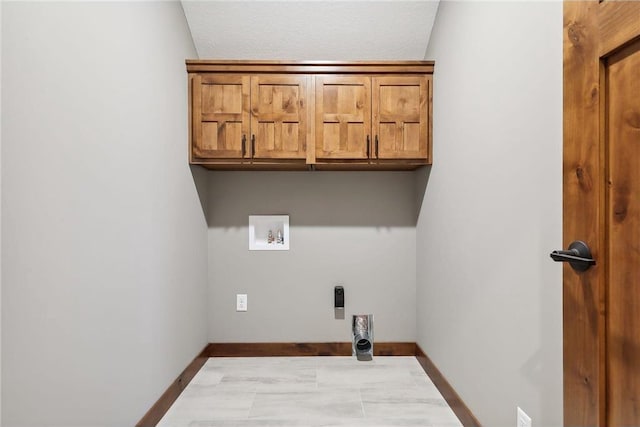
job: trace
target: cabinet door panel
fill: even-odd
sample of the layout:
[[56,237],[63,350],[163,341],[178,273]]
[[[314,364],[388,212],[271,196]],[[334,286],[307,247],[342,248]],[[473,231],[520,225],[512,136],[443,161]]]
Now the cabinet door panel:
[[371,122],[371,78],[364,76],[317,76],[316,81],[316,159],[368,159],[369,149],[366,136],[370,136]]
[[243,137],[247,137],[249,130],[249,80],[248,76],[224,75],[204,76],[196,75],[193,80],[192,87],[193,128],[192,141],[193,156],[197,158],[228,158],[232,159],[237,158],[248,157],[247,146],[243,147]]
[[376,145],[373,156],[379,159],[426,159],[428,155],[428,125],[429,79],[424,76],[395,76],[391,77],[373,77],[373,132],[377,139]]
[[207,157],[240,157],[242,153],[238,153],[238,141],[242,142],[242,124],[237,122],[232,122],[228,121],[223,123],[219,122],[202,122],[201,143],[199,147],[200,152],[211,153]]
[[306,159],[307,118],[307,89],[309,78],[305,76],[291,76],[265,75],[251,77],[251,117],[252,137],[256,140],[252,144],[253,158],[268,159],[274,158],[285,159]]

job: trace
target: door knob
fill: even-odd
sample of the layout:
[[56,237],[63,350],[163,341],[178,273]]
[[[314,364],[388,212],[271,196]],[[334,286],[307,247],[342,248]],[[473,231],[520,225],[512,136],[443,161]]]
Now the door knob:
[[575,271],[587,271],[591,266],[596,264],[596,262],[592,257],[590,250],[587,244],[582,241],[574,241],[569,246],[568,250],[558,250],[551,252],[550,257],[557,262],[568,262]]

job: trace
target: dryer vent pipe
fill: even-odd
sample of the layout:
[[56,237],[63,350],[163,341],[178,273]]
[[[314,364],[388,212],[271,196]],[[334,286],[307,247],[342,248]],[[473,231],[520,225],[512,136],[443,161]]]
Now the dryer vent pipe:
[[367,315],[354,315],[352,323],[352,354],[358,357],[359,360],[371,360],[373,355],[373,317],[372,313]]

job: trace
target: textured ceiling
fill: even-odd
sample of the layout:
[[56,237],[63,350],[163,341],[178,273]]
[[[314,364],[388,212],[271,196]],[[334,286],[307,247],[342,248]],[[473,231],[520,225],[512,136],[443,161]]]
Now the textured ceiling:
[[345,1],[341,0],[326,1],[314,0],[291,1],[233,0],[208,0],[204,1],[182,0],[182,6],[200,59],[268,59],[291,60],[393,60],[397,59],[423,60],[438,6],[438,0],[394,0],[390,1],[368,0]]

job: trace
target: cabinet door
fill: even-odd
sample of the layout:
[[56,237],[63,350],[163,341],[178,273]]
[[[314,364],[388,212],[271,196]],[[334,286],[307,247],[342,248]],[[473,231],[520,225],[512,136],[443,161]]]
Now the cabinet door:
[[193,158],[210,159],[226,158],[235,159],[248,158],[248,144],[246,140],[248,136],[250,123],[249,116],[249,77],[236,75],[197,75],[193,77],[192,88],[192,115],[193,119],[192,154]]
[[309,78],[305,76],[277,75],[261,75],[251,77],[251,112],[252,154],[255,159],[306,159],[307,120],[307,89]]
[[388,76],[388,77],[373,77],[373,126],[374,142],[373,157],[379,159],[427,159],[429,155],[429,126],[428,107],[430,96],[430,78],[426,76]]
[[316,112],[316,159],[368,159],[370,150],[369,140],[371,129],[371,78],[364,76],[317,76],[316,81]]

